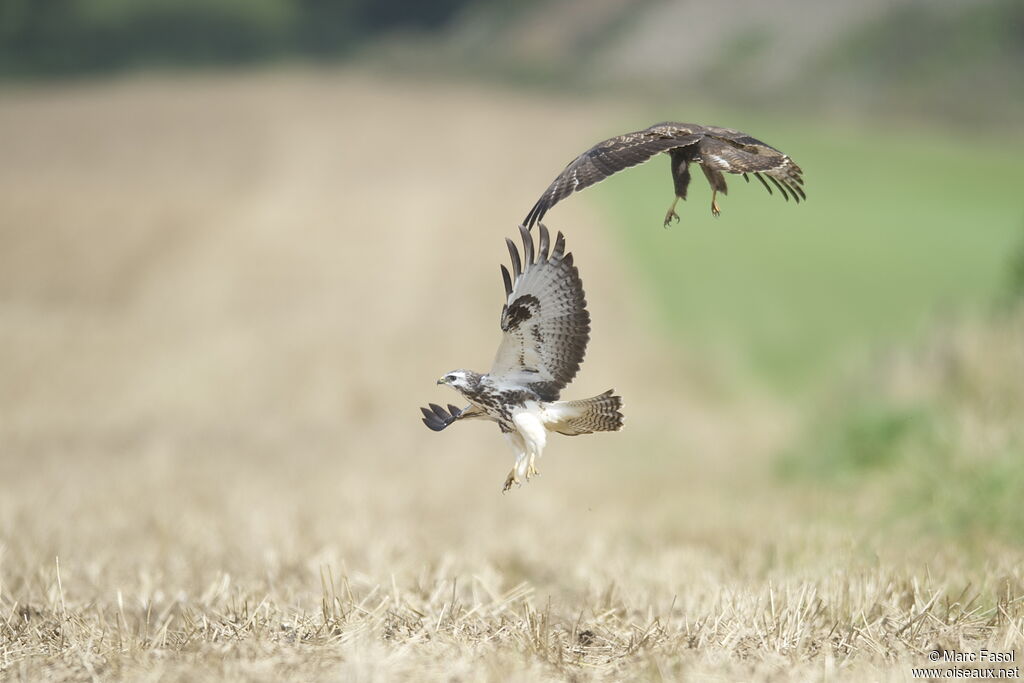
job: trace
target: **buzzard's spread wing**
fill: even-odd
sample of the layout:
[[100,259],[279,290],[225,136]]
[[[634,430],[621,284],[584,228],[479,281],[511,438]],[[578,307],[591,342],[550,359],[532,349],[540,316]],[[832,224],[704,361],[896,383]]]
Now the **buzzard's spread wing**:
[[530,211],[524,222],[528,228],[540,221],[550,208],[570,194],[600,182],[618,171],[643,163],[659,153],[690,145],[700,140],[702,127],[689,124],[662,123],[646,129],[614,137],[599,143],[576,158],[556,177]]
[[772,190],[762,175],[766,176],[780,191],[787,201],[791,197],[797,202],[807,198],[803,188],[802,169],[781,151],[739,131],[708,126],[706,136],[699,143],[697,148],[703,165],[708,168],[729,173],[742,174],[749,183],[749,174],[753,173],[771,195]]
[[572,193],[590,186],[623,169],[643,163],[657,154],[697,144],[696,155],[709,173],[713,171],[743,174],[748,183],[751,172],[771,194],[769,181],[779,189],[785,199],[806,199],[800,167],[781,151],[738,130],[685,123],[663,122],[643,130],[611,138],[596,145],[573,160],[551,184],[532,208],[524,222],[529,227],[538,222],[552,206]]
[[441,431],[457,420],[486,416],[483,411],[471,405],[464,408],[460,409],[453,405],[449,404],[446,411],[443,407],[436,404],[430,403],[428,408],[420,408],[424,416],[422,420],[427,427],[434,431]]
[[549,234],[545,226],[539,225],[539,244],[535,252],[532,236],[525,226],[520,226],[523,245],[523,259],[513,241],[507,240],[512,263],[512,272],[501,266],[507,300],[501,313],[501,325],[504,335],[490,374],[496,382],[529,387],[546,401],[557,400],[559,393],[574,377],[584,356],[589,336],[589,320],[583,288],[571,254],[566,254],[563,234],[559,233],[549,255]]

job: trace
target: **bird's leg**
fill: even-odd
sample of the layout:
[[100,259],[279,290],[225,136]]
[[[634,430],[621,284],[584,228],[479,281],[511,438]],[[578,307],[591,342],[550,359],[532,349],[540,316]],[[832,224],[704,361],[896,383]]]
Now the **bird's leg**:
[[526,470],[527,457],[525,452],[519,452],[513,467],[510,471],[503,486],[503,493],[508,491],[514,485],[521,486],[521,480]]
[[713,189],[712,198],[711,209],[713,216],[718,217],[720,214],[720,209],[716,202],[717,190]]
[[677,195],[671,205],[665,217],[664,223],[664,227],[668,228],[673,218],[678,222],[679,221],[679,217],[675,210],[675,208],[679,200],[679,196]]
[[529,457],[528,463],[525,476],[528,482],[532,476],[539,476],[540,474],[539,470],[537,470],[535,463],[535,453],[531,453]]

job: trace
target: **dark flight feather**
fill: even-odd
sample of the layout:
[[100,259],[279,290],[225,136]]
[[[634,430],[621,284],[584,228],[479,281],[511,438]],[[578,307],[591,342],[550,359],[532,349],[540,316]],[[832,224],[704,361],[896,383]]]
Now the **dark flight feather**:
[[517,279],[522,273],[522,266],[517,248],[511,239],[506,238],[506,242],[510,255],[512,263],[512,275]]
[[434,431],[441,431],[455,421],[462,412],[458,407],[449,404],[447,411],[437,404],[430,403],[428,408],[420,408],[424,416],[422,420],[426,426]]
[[508,270],[505,265],[501,265],[500,267],[503,279],[504,289],[505,287],[506,298],[511,294],[512,290],[512,281]]
[[441,431],[453,423],[458,420],[484,416],[484,412],[470,405],[462,409],[448,403],[447,410],[436,404],[430,403],[428,408],[420,408],[423,415],[422,421],[430,429],[437,432]]

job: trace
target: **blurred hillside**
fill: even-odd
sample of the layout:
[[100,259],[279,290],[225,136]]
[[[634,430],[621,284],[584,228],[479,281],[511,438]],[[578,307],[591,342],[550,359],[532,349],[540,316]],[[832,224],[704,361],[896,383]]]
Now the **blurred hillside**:
[[[805,0],[732,0],[718,3],[603,0],[598,3],[570,0],[542,3],[514,18],[479,6],[475,14],[463,17],[454,44],[496,64],[539,78],[561,78],[589,86],[626,86],[675,98],[682,87],[699,87],[700,100],[710,95],[731,102],[836,108],[884,109],[935,113],[938,107],[972,117],[999,118],[998,103],[1024,101],[1024,86],[1017,75],[1024,66],[1024,4],[1010,0],[868,0],[852,3]],[[983,92],[989,105],[979,107],[978,93]]]
[[1016,123],[1024,112],[1024,5],[1014,0],[867,0],[855,3],[822,3],[815,0],[732,0],[720,3],[608,0],[536,0],[511,6],[491,0],[443,0],[439,2],[348,0],[336,4],[322,0],[226,0],[134,3],[127,0],[1,0],[0,5],[0,76],[23,78],[76,75],[144,67],[240,64],[287,59],[341,60],[362,59],[420,71],[482,75],[578,89],[617,88],[674,98],[689,88],[697,100],[712,98],[731,104],[757,104],[785,110],[853,111]]
[[1,0],[0,5],[0,73],[7,76],[51,76],[101,72],[142,66],[235,64],[274,59],[290,55],[336,58],[348,54],[361,42],[383,32],[406,27],[434,29],[448,21],[465,0],[444,0],[429,3],[359,0],[332,2],[325,0],[159,0],[143,3],[126,0],[55,0],[43,4],[26,0]]

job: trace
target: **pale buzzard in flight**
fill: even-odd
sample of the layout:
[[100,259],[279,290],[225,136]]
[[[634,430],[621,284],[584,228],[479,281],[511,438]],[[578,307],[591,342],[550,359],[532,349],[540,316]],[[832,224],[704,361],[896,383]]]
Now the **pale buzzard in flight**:
[[500,321],[504,336],[489,374],[459,369],[445,374],[437,383],[452,386],[470,403],[462,409],[450,404],[447,409],[435,404],[422,409],[424,424],[438,432],[459,419],[482,418],[497,422],[515,454],[515,462],[505,481],[503,491],[537,473],[536,461],[545,447],[548,431],[572,436],[600,431],[618,431],[622,426],[621,399],[610,390],[591,398],[574,401],[558,401],[560,392],[577,374],[589,337],[589,318],[582,284],[571,253],[565,253],[564,236],[558,232],[552,251],[547,229],[540,224],[537,249],[529,231],[520,225],[523,247],[522,259],[514,242],[507,240],[513,272],[501,266],[506,297]]

